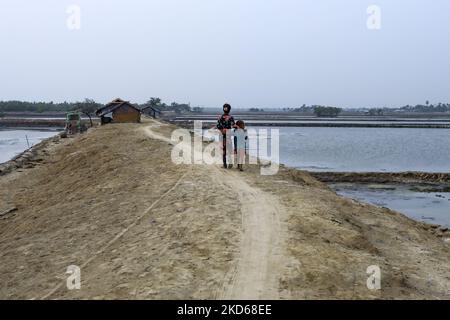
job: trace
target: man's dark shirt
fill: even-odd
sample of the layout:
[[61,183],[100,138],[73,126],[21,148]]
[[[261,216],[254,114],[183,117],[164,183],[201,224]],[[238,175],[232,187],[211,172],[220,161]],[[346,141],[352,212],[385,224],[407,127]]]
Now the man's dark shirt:
[[219,119],[217,125],[217,129],[221,130],[223,134],[225,134],[225,130],[230,130],[235,124],[235,122],[234,117],[228,114],[223,114]]

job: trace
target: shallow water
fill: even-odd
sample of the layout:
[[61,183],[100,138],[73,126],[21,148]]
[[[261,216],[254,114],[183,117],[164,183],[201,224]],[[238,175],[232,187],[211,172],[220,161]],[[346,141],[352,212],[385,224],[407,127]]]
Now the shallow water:
[[[249,127],[248,130],[267,130],[269,134],[269,141],[271,129],[279,130],[280,137],[279,144],[279,162],[291,167],[312,171],[361,172],[396,172],[411,171],[434,172],[450,172],[450,129],[402,128],[322,128],[300,127]],[[256,155],[256,150],[250,150],[251,155]]]
[[364,171],[383,172],[417,171],[430,172],[450,172],[450,129],[372,128],[287,128],[280,128],[280,162],[292,167],[313,171],[366,172]]
[[51,137],[57,134],[57,131],[53,131],[47,130],[48,131],[36,130],[0,130],[0,163],[5,162],[24,151],[33,145],[38,143],[44,139]]
[[386,207],[403,213],[413,219],[429,223],[438,224],[450,227],[450,192],[419,192],[410,186],[404,185],[390,185],[337,183],[329,185],[338,193],[343,196],[382,207]]
[[[444,129],[346,128],[291,128],[283,127],[278,129],[280,134],[280,162],[291,167],[312,171],[385,172],[419,171],[428,172],[450,172],[450,130]],[[341,195],[376,205],[386,207],[403,213],[414,219],[422,221],[450,226],[450,193],[426,192],[419,192],[410,190],[411,186],[403,185],[394,185],[335,184],[331,186]],[[265,129],[270,132],[271,128],[261,127],[255,129]],[[251,155],[256,155],[256,150],[251,150]]]

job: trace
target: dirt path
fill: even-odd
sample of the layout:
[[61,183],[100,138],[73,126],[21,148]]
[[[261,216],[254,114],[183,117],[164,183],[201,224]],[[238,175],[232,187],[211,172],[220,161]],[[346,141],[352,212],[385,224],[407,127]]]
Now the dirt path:
[[234,270],[230,271],[228,280],[225,284],[219,296],[220,299],[279,299],[278,283],[280,274],[280,267],[279,263],[283,252],[282,248],[280,215],[279,211],[282,207],[276,198],[250,185],[234,173],[221,173],[223,181],[228,185],[230,189],[234,189],[239,195],[239,200],[241,204],[242,224],[242,236],[239,259]]
[[[237,193],[241,208],[242,220],[242,232],[239,257],[234,266],[228,273],[222,286],[216,294],[218,299],[275,299],[279,298],[278,284],[280,276],[281,264],[283,253],[281,232],[280,212],[284,209],[276,197],[248,184],[243,177],[238,175],[234,172],[226,171],[215,165],[203,165],[202,167],[207,171],[213,181],[223,184],[225,190],[229,190]],[[152,130],[161,127],[160,123],[154,122],[145,128],[145,132],[150,138],[173,143],[169,138]]]

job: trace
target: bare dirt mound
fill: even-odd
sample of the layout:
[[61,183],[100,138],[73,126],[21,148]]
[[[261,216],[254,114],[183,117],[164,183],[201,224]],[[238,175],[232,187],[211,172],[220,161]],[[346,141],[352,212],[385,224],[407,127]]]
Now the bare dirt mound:
[[[224,195],[220,186],[212,185],[209,176],[188,166],[174,166],[170,160],[171,147],[167,143],[151,139],[142,132],[143,125],[124,124],[96,128],[85,135],[66,140],[48,153],[47,157],[36,167],[4,176],[0,180],[0,199],[7,199],[17,210],[0,220],[0,297],[6,299],[19,298],[32,299],[81,298],[110,299],[164,299],[173,298],[202,299],[211,298],[222,283],[238,252],[239,239],[240,209],[235,194]],[[81,267],[81,290],[69,291],[66,286],[67,268],[70,264]],[[229,210],[224,213],[220,205],[226,205]]]
[[[142,124],[110,125],[93,129],[84,135],[61,141],[58,145],[49,146],[35,166],[0,176],[0,200],[15,209],[0,218],[0,299],[210,299],[219,298],[328,299],[407,298],[450,299],[450,248],[424,224],[413,221],[396,212],[363,204],[340,197],[307,173],[282,167],[276,176],[260,176],[260,166],[246,166],[244,173],[205,165],[175,165],[171,160],[172,143],[169,135],[177,127],[147,120]],[[67,269],[71,264],[81,267],[81,290],[70,290],[66,287]],[[367,288],[367,266],[378,265],[381,270],[381,290],[373,291]]]

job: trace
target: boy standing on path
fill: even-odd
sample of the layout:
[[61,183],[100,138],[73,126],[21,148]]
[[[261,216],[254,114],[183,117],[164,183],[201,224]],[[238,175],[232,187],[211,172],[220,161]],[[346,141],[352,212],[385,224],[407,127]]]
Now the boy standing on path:
[[232,134],[231,129],[235,126],[235,122],[234,117],[230,115],[231,107],[228,103],[223,106],[223,115],[219,119],[217,125],[217,129],[221,131],[221,140],[223,152],[223,165],[224,169],[233,167],[232,163],[227,166],[227,160],[231,163],[232,145],[231,138]]
[[245,163],[246,149],[246,143],[248,139],[247,132],[245,128],[245,124],[243,120],[238,120],[236,123],[236,128],[234,133],[235,139],[235,146],[237,158],[237,166],[240,171],[243,171],[243,164]]

